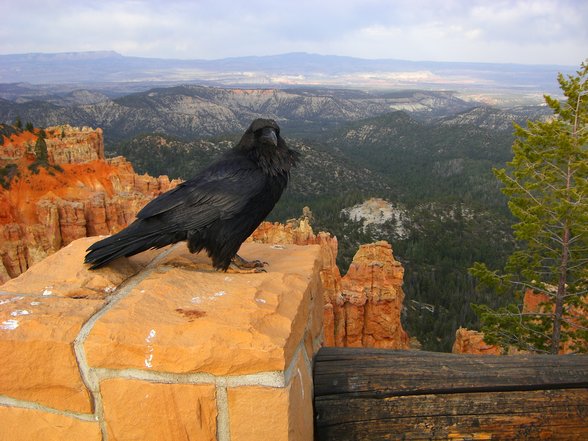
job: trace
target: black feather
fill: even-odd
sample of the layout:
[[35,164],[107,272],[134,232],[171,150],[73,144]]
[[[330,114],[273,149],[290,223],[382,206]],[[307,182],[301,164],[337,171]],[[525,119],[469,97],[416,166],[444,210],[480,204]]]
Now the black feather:
[[195,177],[181,184],[151,201],[137,214],[137,219],[126,228],[114,235],[99,241],[89,247],[84,262],[92,264],[91,269],[96,269],[119,257],[127,257],[152,248],[159,248],[181,241],[187,241],[189,249],[193,253],[205,250],[212,259],[215,269],[226,270],[243,242],[268,215],[280,197],[288,182],[290,170],[297,162],[299,154],[288,148],[275,121],[268,119],[255,119],[236,146]]

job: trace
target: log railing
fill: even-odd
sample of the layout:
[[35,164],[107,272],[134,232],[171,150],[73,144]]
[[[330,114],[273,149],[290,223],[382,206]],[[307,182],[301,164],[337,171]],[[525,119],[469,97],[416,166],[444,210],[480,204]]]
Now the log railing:
[[357,348],[323,348],[316,354],[314,372],[315,440],[320,441],[354,441],[443,439],[462,440],[588,440],[588,356],[572,355],[558,356],[538,355],[492,356],[458,355],[417,351],[399,351]]

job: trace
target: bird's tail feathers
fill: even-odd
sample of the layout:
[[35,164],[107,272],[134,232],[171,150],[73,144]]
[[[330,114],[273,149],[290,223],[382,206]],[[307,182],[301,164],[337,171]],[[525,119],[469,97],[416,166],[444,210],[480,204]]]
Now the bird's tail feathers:
[[120,232],[104,239],[94,243],[88,248],[88,252],[85,257],[85,263],[93,264],[90,269],[97,269],[118,258],[123,256],[128,257],[134,255],[152,248],[160,248],[171,243],[166,234],[163,234],[159,231],[145,232],[131,226]]

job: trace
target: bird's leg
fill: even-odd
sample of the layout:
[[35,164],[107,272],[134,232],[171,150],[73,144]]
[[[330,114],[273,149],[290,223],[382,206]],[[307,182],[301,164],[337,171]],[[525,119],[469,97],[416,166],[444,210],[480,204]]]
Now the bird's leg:
[[238,272],[252,273],[261,272],[267,272],[263,267],[269,263],[257,260],[248,261],[237,254],[232,258],[230,268]]

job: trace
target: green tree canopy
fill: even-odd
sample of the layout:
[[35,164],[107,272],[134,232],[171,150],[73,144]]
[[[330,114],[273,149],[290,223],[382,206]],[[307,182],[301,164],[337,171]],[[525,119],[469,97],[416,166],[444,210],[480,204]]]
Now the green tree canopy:
[[509,208],[518,221],[513,227],[518,248],[509,258],[504,272],[491,271],[483,263],[476,263],[470,271],[484,283],[500,290],[514,286],[520,297],[527,290],[543,295],[546,299],[539,311],[525,311],[519,303],[495,310],[483,305],[474,306],[480,318],[486,341],[507,348],[511,346],[524,350],[558,353],[566,342],[573,351],[588,352],[588,307],[586,303],[588,284],[588,62],[583,63],[575,76],[557,76],[565,99],[561,101],[545,95],[546,102],[555,115],[547,121],[528,122],[527,127],[515,126],[516,139],[513,145],[514,156],[507,169],[494,170],[495,175],[504,184],[503,191],[509,198]]
[[44,130],[41,135],[37,138],[34,149],[35,155],[37,159],[38,162],[41,162],[46,163],[48,159],[48,154],[47,145],[45,139]]

